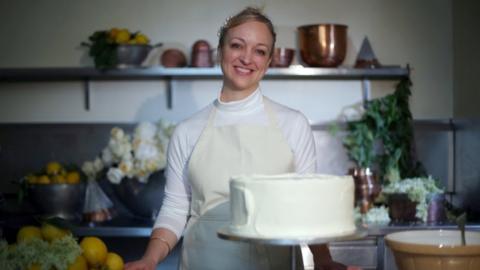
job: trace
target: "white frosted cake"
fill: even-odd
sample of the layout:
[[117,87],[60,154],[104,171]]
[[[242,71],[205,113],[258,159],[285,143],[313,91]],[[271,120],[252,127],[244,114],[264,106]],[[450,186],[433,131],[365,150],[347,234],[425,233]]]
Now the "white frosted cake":
[[352,234],[356,229],[354,222],[354,183],[351,176],[307,175],[284,174],[271,176],[263,175],[248,175],[233,177],[230,182],[231,222],[229,229],[234,234],[247,237],[280,238],[284,239],[336,237]]

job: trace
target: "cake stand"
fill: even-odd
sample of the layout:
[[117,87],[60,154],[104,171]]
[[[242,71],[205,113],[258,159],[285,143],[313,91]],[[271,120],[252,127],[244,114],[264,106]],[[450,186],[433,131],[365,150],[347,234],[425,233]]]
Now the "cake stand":
[[247,236],[239,235],[229,229],[229,227],[221,227],[217,232],[217,236],[222,239],[234,241],[239,241],[252,243],[256,244],[275,245],[290,246],[291,254],[291,269],[294,270],[296,269],[296,256],[295,247],[301,245],[324,244],[331,242],[337,242],[344,241],[357,240],[366,237],[368,233],[367,229],[362,227],[357,227],[357,229],[354,233],[350,234],[334,236],[330,237],[322,237],[314,236],[310,237],[294,238],[267,238],[260,236]]

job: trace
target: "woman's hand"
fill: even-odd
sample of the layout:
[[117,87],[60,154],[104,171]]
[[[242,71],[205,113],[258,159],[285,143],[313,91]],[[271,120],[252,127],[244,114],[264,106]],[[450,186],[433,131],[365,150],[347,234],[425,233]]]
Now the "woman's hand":
[[141,259],[136,261],[130,262],[125,264],[124,270],[154,270],[156,269],[156,265],[154,261],[144,258]]

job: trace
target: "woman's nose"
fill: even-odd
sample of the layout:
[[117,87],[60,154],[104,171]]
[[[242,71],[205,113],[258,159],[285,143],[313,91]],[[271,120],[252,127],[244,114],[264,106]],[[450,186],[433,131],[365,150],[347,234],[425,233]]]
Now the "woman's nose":
[[240,59],[244,64],[249,64],[251,61],[252,54],[248,51],[250,50],[243,50]]

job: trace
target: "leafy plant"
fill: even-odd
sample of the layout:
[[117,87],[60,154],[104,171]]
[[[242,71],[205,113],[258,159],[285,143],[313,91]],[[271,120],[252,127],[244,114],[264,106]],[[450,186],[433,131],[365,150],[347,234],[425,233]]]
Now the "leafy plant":
[[[347,150],[349,157],[361,167],[371,167],[375,164],[379,167],[381,178],[390,181],[397,181],[401,179],[414,177],[425,176],[426,174],[421,163],[417,161],[414,155],[414,146],[412,121],[412,116],[409,107],[409,98],[411,94],[411,83],[409,79],[405,78],[398,83],[394,93],[387,96],[369,101],[365,105],[365,111],[361,119],[347,123],[347,135],[343,141],[344,146]],[[383,148],[377,153],[374,148],[377,141]]]

